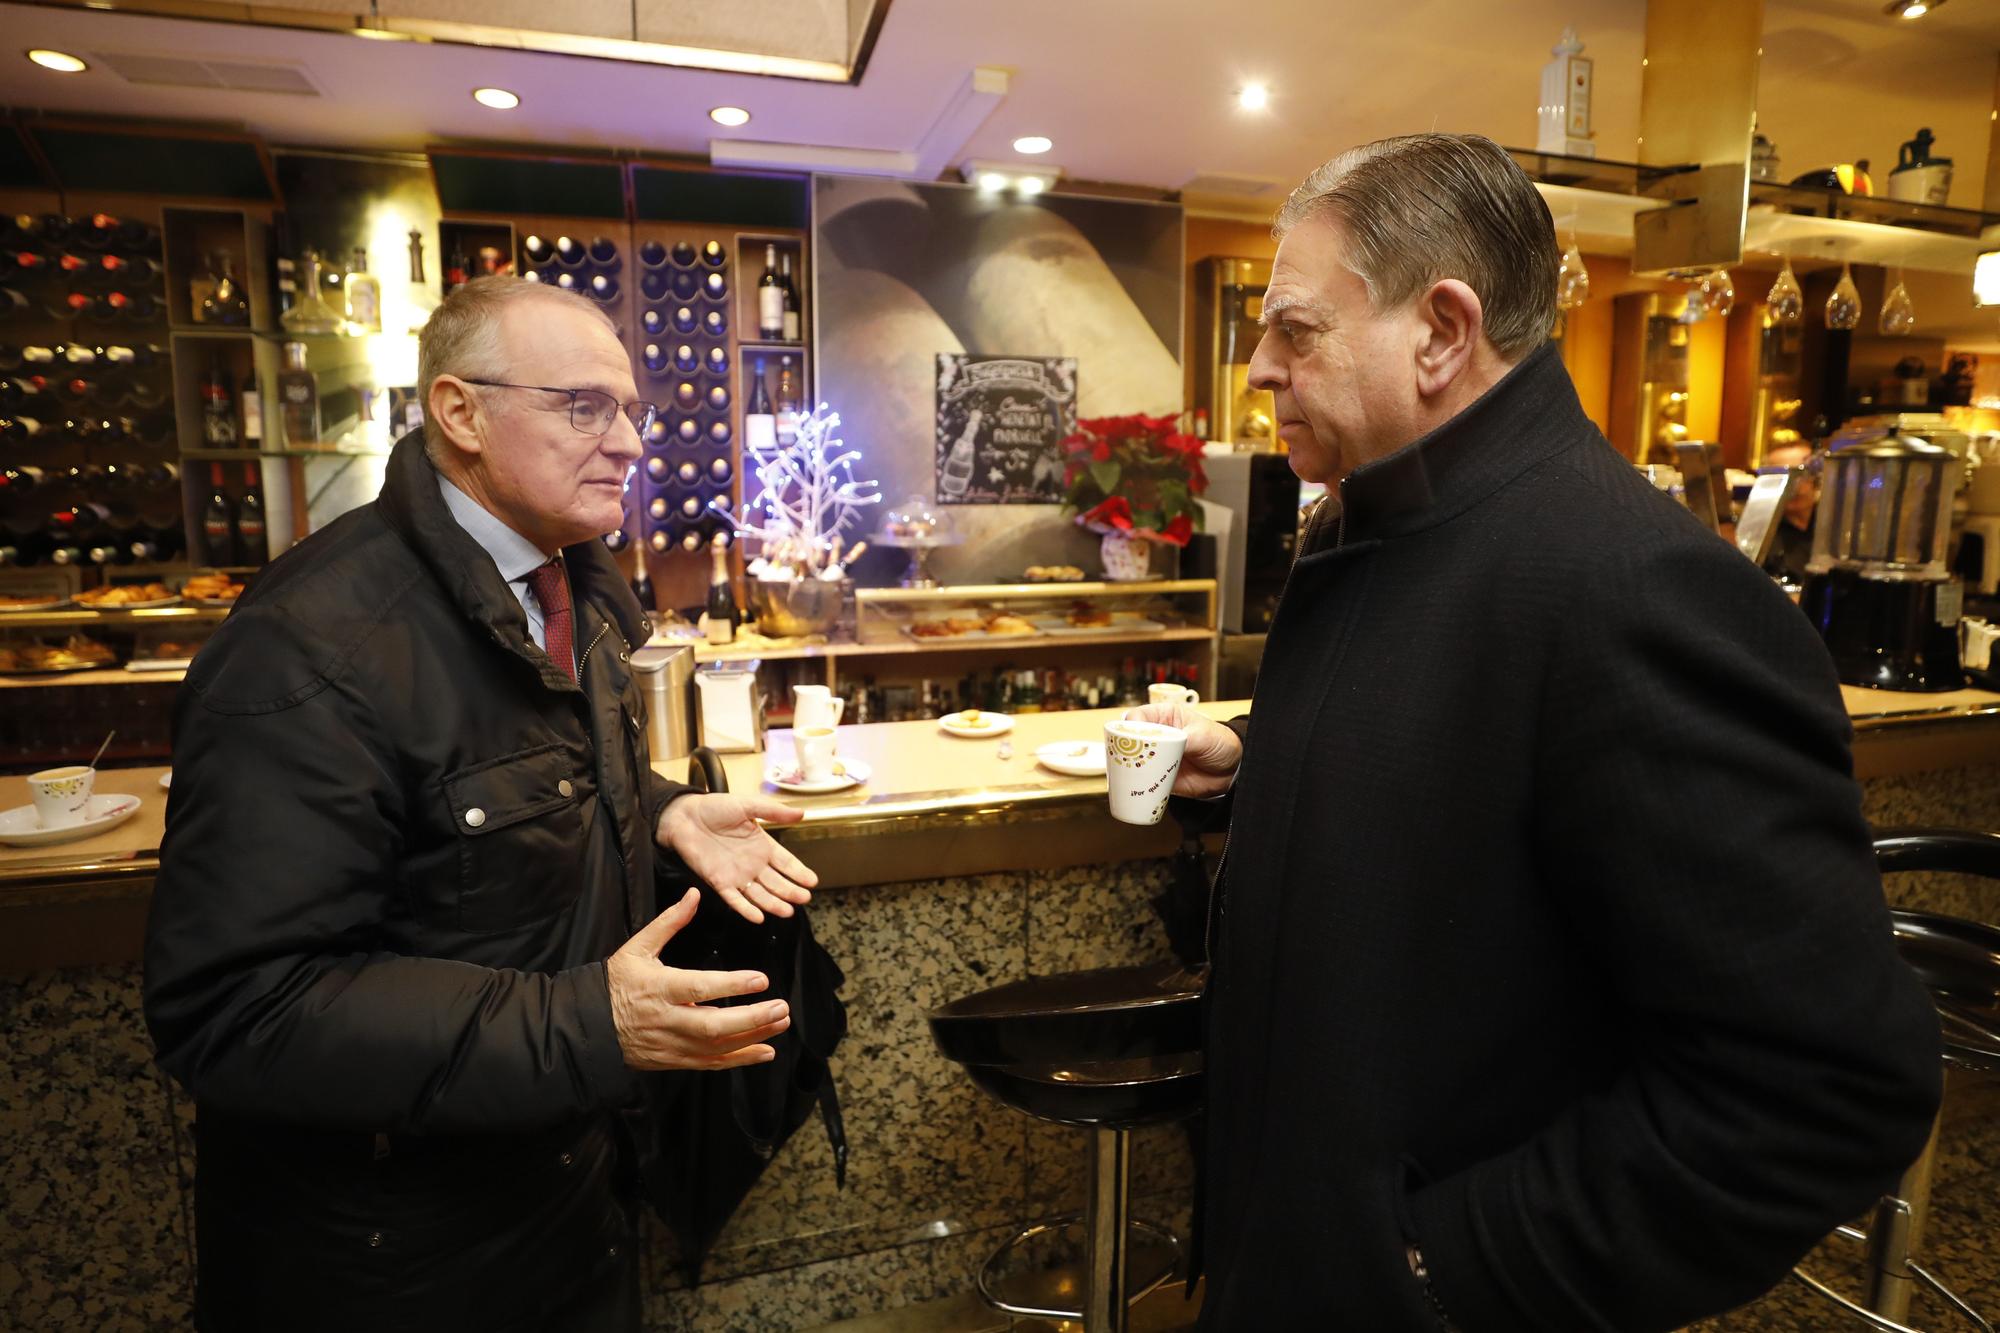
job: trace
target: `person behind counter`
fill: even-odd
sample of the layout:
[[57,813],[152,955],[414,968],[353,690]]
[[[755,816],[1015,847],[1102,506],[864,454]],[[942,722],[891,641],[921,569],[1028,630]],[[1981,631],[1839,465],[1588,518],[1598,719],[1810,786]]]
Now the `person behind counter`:
[[422,330],[419,353],[426,426],[395,444],[380,497],[311,536],[271,565],[194,663],[176,704],[175,777],[145,953],[145,1014],[162,1063],[196,1099],[197,1325],[204,1330],[500,1329],[630,1333],[640,1327],[636,1247],[623,1189],[631,1153],[614,1115],[644,1093],[639,1070],[718,1069],[768,1059],[789,1018],[781,1000],[714,1009],[702,1002],[764,991],[762,974],[668,969],[657,955],[696,910],[694,891],[654,918],[656,868],[690,870],[746,918],[792,914],[816,878],[757,824],[799,817],[766,799],[690,793],[652,773],[628,653],[651,629],[598,537],[622,522],[622,486],[650,417],[609,319],[582,296],[493,276],[455,288]]
[[1337,488],[1308,519],[1261,665],[1250,715],[1225,728],[1176,705],[1137,713],[1191,729],[1177,793],[1228,799],[1232,826],[1211,909],[1202,1324],[1207,1329],[1666,1330],[1753,1299],[1834,1226],[1862,1211],[1922,1148],[1940,1095],[1938,1027],[1924,990],[1897,956],[1850,764],[1848,721],[1824,646],[1768,578],[1642,478],[1588,421],[1550,341],[1558,254],[1548,208],[1505,151],[1483,138],[1425,133],[1355,148],[1314,171],[1285,204],[1250,384],[1271,391],[1295,471]]
[[1801,443],[1772,447],[1765,452],[1764,465],[1769,468],[1802,468],[1788,493],[1764,565],[1766,572],[1791,584],[1802,584],[1812,552],[1816,511],[1820,490],[1820,479],[1817,470],[1804,467],[1815,452],[1809,444]]

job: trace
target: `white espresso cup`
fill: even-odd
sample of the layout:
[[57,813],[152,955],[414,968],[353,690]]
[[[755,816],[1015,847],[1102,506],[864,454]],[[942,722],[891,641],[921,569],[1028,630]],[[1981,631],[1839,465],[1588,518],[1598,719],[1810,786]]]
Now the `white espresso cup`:
[[1180,728],[1158,723],[1122,718],[1105,723],[1106,768],[1110,811],[1114,818],[1131,824],[1150,825],[1161,822],[1184,752],[1187,736]]
[[824,685],[801,685],[793,687],[794,707],[793,725],[795,729],[812,728],[832,728],[838,725],[844,710],[844,699],[833,695],[829,687]]
[[813,726],[809,727],[795,727],[793,733],[795,753],[801,777],[806,782],[821,782],[833,777],[836,754],[836,732],[831,726]]
[[81,766],[68,766],[44,770],[30,775],[27,780],[39,827],[51,829],[75,826],[85,820],[94,785],[95,769]]
[[1199,702],[1199,695],[1194,689],[1177,684],[1163,682],[1151,684],[1147,688],[1148,703],[1156,705],[1181,704],[1191,705]]

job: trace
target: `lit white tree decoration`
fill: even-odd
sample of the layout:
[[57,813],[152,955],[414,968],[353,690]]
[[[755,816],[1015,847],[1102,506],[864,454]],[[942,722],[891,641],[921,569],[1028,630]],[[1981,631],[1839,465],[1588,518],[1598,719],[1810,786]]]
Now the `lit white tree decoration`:
[[799,422],[792,444],[767,451],[745,451],[761,488],[731,520],[739,535],[759,541],[762,554],[747,567],[751,576],[768,581],[842,578],[848,565],[866,545],[858,542],[842,556],[846,531],[860,523],[862,508],[882,502],[875,480],[855,480],[852,467],[862,456],[860,450],[846,449],[834,433],[840,424],[840,416],[823,403]]

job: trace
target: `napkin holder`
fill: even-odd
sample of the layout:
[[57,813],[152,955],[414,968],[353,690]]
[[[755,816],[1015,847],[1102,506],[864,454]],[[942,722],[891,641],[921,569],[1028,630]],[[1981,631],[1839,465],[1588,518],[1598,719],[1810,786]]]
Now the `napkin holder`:
[[720,753],[757,752],[763,748],[764,731],[763,702],[754,665],[747,669],[717,669],[697,671],[695,677],[700,744]]

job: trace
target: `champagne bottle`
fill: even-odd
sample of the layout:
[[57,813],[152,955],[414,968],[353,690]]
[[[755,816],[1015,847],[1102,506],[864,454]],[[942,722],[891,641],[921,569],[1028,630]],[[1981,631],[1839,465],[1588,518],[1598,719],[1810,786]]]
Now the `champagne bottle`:
[[711,542],[711,573],[707,601],[706,637],[710,644],[720,646],[734,642],[738,613],[731,587],[727,559],[728,546],[719,540]]
[[766,246],[765,265],[758,286],[759,337],[766,340],[778,340],[784,337],[784,295],[778,272],[777,249],[774,243]]

